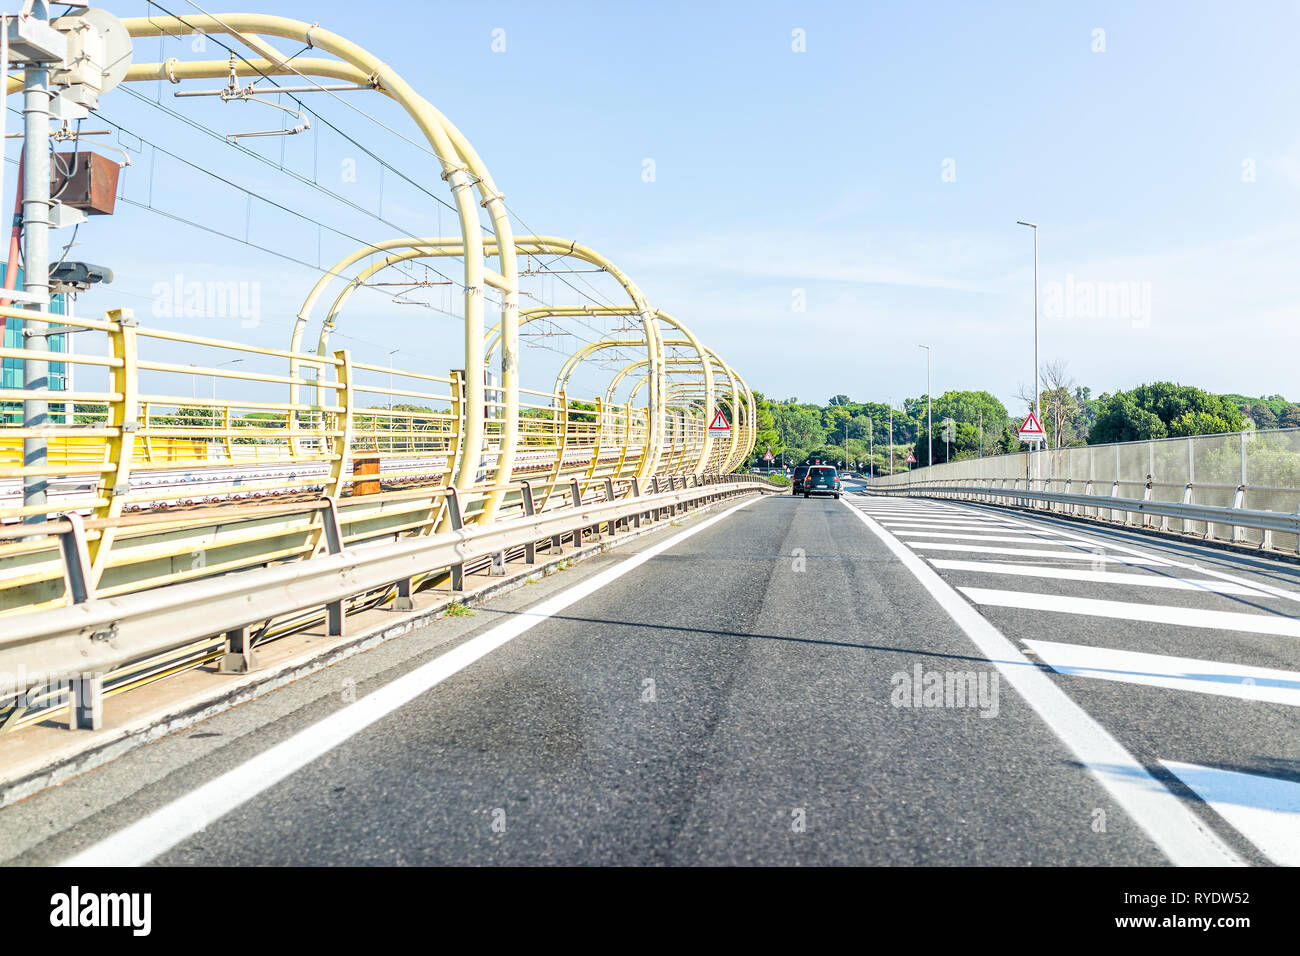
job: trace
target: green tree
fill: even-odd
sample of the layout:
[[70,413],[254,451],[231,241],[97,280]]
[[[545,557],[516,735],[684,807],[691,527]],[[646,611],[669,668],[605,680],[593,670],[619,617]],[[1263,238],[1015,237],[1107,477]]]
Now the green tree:
[[1195,387],[1159,381],[1106,397],[1088,436],[1088,444],[1095,444],[1155,439],[1175,436],[1232,432],[1245,430],[1245,419],[1237,405],[1225,397],[1213,394]]

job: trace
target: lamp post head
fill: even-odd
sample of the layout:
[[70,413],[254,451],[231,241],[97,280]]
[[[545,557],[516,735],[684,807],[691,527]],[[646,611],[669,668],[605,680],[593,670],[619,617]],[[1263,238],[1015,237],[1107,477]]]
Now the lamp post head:
[[1017,224],[1025,226],[1036,229],[1038,224],[1032,222],[1024,221],[1017,221],[1016,225]]

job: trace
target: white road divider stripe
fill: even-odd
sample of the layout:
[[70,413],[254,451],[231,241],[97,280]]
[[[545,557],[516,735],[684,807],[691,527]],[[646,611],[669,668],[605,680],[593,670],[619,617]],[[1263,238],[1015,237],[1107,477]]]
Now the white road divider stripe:
[[1245,700],[1300,706],[1300,671],[1295,671],[1048,641],[1026,639],[1022,642],[1046,665],[1061,675],[1093,678],[1184,691],[1190,691]]
[[1130,565],[1165,565],[1169,563],[1160,559],[1123,556],[1116,556],[1079,550],[1056,550],[958,544],[939,542],[916,541],[908,543],[911,548],[919,549],[1005,555],[1071,561],[1093,561],[1101,563],[1116,563]]
[[1039,543],[1052,545],[1073,543],[1055,539],[1049,535],[1032,535],[1026,532],[1014,532],[1010,534],[979,534],[923,531],[913,531],[891,528],[890,531],[900,537],[914,537],[959,540],[1017,543]]
[[1039,669],[1005,636],[947,584],[922,559],[863,512],[845,501],[850,510],[884,543],[1073,754],[1088,771],[1175,865],[1192,866],[1244,865],[1242,860],[1205,824],[1100,725]]
[[1300,784],[1273,777],[1170,761],[1161,761],[1162,765],[1194,792],[1274,863],[1285,866],[1300,866]]
[[929,564],[942,570],[966,571],[1052,579],[1165,589],[1203,591],[1209,593],[1264,596],[1261,592],[1245,586],[1213,579],[1171,577],[1161,573],[1148,573],[1144,574],[1102,570],[1095,571],[1003,562],[932,558]]
[[919,521],[910,520],[906,521],[898,520],[878,519],[881,525],[891,530],[900,529],[928,530],[937,531],[980,531],[1010,533],[1015,532],[1028,533],[1016,526],[997,524],[989,522]]
[[1300,619],[1264,613],[1250,613],[1207,610],[1198,608],[1156,605],[1031,592],[970,587],[958,587],[974,603],[981,605],[1082,615],[1148,623],[1154,623],[1261,634],[1300,637]]
[[134,866],[146,864],[243,804],[450,677],[573,604],[593,594],[690,537],[705,530],[754,502],[748,499],[634,555],[491,628],[201,786],[60,864],[67,867]]

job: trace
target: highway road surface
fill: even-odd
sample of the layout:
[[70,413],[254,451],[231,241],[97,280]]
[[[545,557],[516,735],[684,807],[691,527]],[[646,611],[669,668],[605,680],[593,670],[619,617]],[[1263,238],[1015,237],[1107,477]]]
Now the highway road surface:
[[0,848],[7,863],[312,864],[563,864],[1256,865],[1300,863],[1300,678],[1300,566],[1071,521],[967,504],[846,494],[842,500],[771,497],[720,506],[492,601],[471,617],[447,618],[118,759],[0,812]]

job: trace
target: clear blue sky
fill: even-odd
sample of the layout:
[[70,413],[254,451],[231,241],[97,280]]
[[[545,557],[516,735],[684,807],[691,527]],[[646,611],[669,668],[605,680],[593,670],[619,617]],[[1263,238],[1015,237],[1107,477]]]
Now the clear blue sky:
[[[320,23],[369,47],[398,69],[470,137],[517,214],[536,231],[579,239],[618,261],[657,305],[683,318],[763,393],[821,402],[841,391],[859,400],[916,395],[925,389],[923,342],[934,347],[934,390],[986,388],[1008,403],[1032,375],[1032,237],[1017,219],[1038,221],[1044,303],[1042,357],[1067,361],[1071,377],[1099,392],[1166,378],[1222,391],[1300,395],[1294,359],[1300,339],[1300,80],[1295,52],[1300,10],[1296,3],[492,3],[386,5],[289,0],[261,9]],[[128,206],[114,226],[83,229],[80,257],[113,265],[122,294],[143,297],[171,270],[264,280],[267,321],[243,334],[281,343],[313,272]],[[104,116],[238,182],[340,224],[367,241],[395,232],[239,158],[124,93],[104,99]],[[124,194],[226,229],[315,245],[315,229],[249,211],[195,174],[171,175],[144,150],[128,170]],[[356,322],[349,345],[375,362],[390,338],[441,371],[458,364],[452,320],[376,302],[372,324]],[[310,103],[336,124],[446,196],[428,158],[396,142],[356,113],[319,97]],[[354,189],[362,205],[385,197],[385,216],[411,231],[436,232],[433,204],[406,185],[368,170]],[[169,86],[160,99],[221,131],[273,127],[280,120],[251,106],[171,99]],[[316,174],[350,149],[321,140],[260,141],[258,149]],[[1136,311],[1084,315],[1086,304],[1063,305],[1063,289],[1085,296],[1105,282],[1133,289]],[[409,121],[366,93],[352,101],[415,136]],[[160,237],[161,249],[122,243],[122,232]],[[143,14],[145,2],[106,3],[121,17]],[[505,30],[505,52],[491,50],[496,28]],[[805,31],[806,52],[792,50],[794,30]],[[198,57],[173,40],[165,55]],[[642,181],[645,159],[655,161],[655,181]],[[400,21],[374,16],[383,9],[401,10]],[[88,308],[113,305],[106,290]]]

